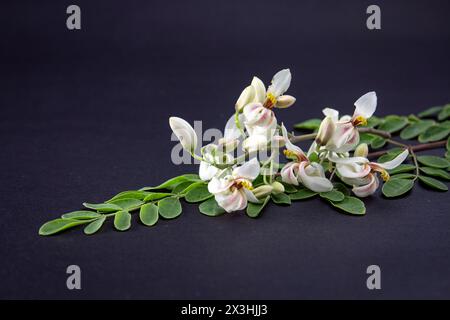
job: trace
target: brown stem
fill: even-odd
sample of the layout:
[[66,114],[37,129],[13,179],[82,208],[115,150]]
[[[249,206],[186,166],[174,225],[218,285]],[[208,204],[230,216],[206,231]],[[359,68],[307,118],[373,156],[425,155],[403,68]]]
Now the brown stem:
[[[442,140],[442,141],[421,144],[410,146],[408,145],[407,147],[414,152],[418,152],[432,149],[444,147],[446,144],[446,140]],[[378,157],[390,151],[388,150],[383,150],[374,152],[368,154],[368,158],[371,158]]]

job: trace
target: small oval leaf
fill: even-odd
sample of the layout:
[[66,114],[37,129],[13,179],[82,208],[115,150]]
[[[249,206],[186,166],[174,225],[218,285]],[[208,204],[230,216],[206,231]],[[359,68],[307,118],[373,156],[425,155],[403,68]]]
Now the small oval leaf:
[[386,131],[392,133],[400,130],[408,124],[408,120],[404,117],[397,116],[391,115],[393,116],[387,116],[383,122],[379,125],[378,129],[384,131]]
[[310,119],[294,125],[294,129],[307,130],[314,130],[318,129],[320,125],[322,120],[317,118],[313,118],[315,119]]
[[208,199],[212,197],[213,196],[208,190],[208,186],[205,184],[201,184],[190,190],[186,193],[185,198],[186,201],[191,203],[200,202]]
[[121,208],[121,210],[132,210],[136,209],[144,203],[140,200],[131,198],[128,199],[126,198],[124,199],[120,199],[114,200],[109,203],[114,204]]
[[430,177],[423,176],[419,176],[419,180],[427,186],[435,189],[441,191],[448,191],[448,187],[445,184],[438,180]]
[[111,198],[110,200],[106,201],[106,203],[108,203],[114,200],[123,199],[128,199],[132,198],[134,199],[143,200],[146,196],[148,193],[149,192],[141,191],[123,191]]
[[177,217],[181,214],[182,210],[181,204],[178,198],[174,197],[168,197],[170,198],[165,198],[159,201],[158,204],[159,209],[159,213],[163,218],[168,219],[172,219]]
[[265,206],[266,206],[270,199],[270,196],[267,196],[264,201],[263,201],[260,203],[250,203],[249,201],[246,211],[247,215],[252,218],[255,218],[259,216]]
[[289,205],[291,204],[291,200],[290,196],[284,193],[280,193],[276,194],[272,194],[271,197],[274,203],[282,205]]
[[384,184],[382,188],[382,192],[385,196],[389,198],[401,196],[411,190],[414,185],[414,181],[412,180],[398,178],[400,179],[390,179],[385,183]]
[[131,225],[131,214],[127,211],[120,211],[116,213],[114,219],[114,225],[117,230],[121,231],[125,231],[129,229]]
[[110,203],[103,203],[95,204],[87,203],[83,203],[83,206],[90,209],[96,210],[100,212],[113,212],[121,210],[122,208],[114,204]]
[[226,211],[221,207],[218,204],[214,198],[211,198],[200,204],[199,209],[200,212],[208,216],[218,216],[224,214]]
[[319,193],[320,197],[327,199],[334,202],[338,202],[344,200],[345,196],[343,193],[337,190],[331,190],[333,191]]
[[141,222],[145,225],[149,226],[153,226],[158,220],[158,207],[154,204],[149,203],[151,204],[146,204],[141,207],[139,215]]
[[40,227],[39,231],[39,235],[43,235],[45,236],[55,234],[62,231],[76,226],[79,225],[88,223],[88,221],[84,220],[67,219],[57,218],[59,219],[52,220],[47,222]]
[[352,196],[345,196],[345,197],[342,201],[336,202],[330,201],[331,204],[335,207],[347,213],[349,213],[355,215],[364,215],[366,211],[365,207],[364,202],[357,198]]
[[418,139],[420,143],[432,142],[440,140],[445,138],[449,135],[450,131],[450,128],[445,128],[447,127],[436,125],[432,125],[434,126],[429,127],[426,131],[421,134],[420,134]]
[[310,198],[318,194],[319,193],[317,193],[306,188],[300,188],[297,192],[293,193],[292,192],[289,196],[292,201],[301,200],[305,199]]
[[427,175],[436,177],[447,180],[450,180],[450,174],[446,171],[441,169],[429,167],[421,167],[420,170]]
[[84,233],[88,235],[91,235],[95,233],[101,228],[104,223],[106,219],[106,216],[103,216],[93,221],[87,225],[84,229]]
[[169,193],[163,193],[153,192],[155,193],[150,193],[144,198],[144,202],[155,201],[155,200],[159,200],[166,197],[172,196],[175,194]]
[[431,167],[443,169],[445,169],[450,166],[450,162],[447,159],[435,156],[427,155],[423,155],[425,156],[418,156],[417,159],[420,163],[426,166]]
[[61,218],[66,219],[71,219],[84,220],[96,218],[102,216],[99,213],[91,211],[82,210],[80,211],[75,211],[63,214],[61,217]]

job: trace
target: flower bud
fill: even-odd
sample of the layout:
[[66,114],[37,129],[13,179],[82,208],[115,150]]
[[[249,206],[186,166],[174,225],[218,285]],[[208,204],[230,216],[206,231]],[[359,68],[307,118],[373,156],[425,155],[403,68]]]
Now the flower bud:
[[273,190],[273,187],[269,185],[262,185],[252,190],[252,191],[256,198],[262,198],[267,196],[271,194]]
[[331,117],[326,116],[322,121],[319,128],[318,133],[316,137],[316,142],[319,146],[326,145],[328,142],[332,137],[336,127],[334,122]]
[[244,107],[244,106],[253,101],[253,100],[255,96],[255,90],[253,86],[247,86],[242,92],[237,101],[235,105],[236,111],[241,112]]
[[283,193],[285,190],[284,186],[280,182],[276,181],[271,184],[271,185],[273,188],[272,193],[275,194]]
[[295,103],[296,99],[295,97],[288,95],[283,95],[279,97],[278,96],[275,106],[277,108],[287,108],[291,106]]
[[197,136],[194,130],[190,124],[185,120],[178,117],[169,117],[169,124],[174,134],[176,135],[184,149],[192,153],[195,151],[197,144]]
[[354,156],[357,157],[367,157],[368,153],[368,145],[365,143],[360,143],[356,148],[354,152]]

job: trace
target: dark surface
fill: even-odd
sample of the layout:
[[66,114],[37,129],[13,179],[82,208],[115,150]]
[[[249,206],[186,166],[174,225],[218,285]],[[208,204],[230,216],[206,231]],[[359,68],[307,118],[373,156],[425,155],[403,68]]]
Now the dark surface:
[[[339,214],[319,200],[300,202],[286,208],[270,206],[260,219],[252,220],[240,212],[212,219],[199,214],[195,205],[184,205],[183,216],[173,221],[160,221],[154,228],[146,228],[135,221],[130,232],[117,233],[109,223],[98,235],[87,237],[79,229],[54,237],[38,237],[37,230],[41,224],[65,212],[79,208],[82,201],[99,202],[120,191],[158,183],[175,175],[196,170],[195,166],[174,166],[170,160],[170,152],[175,143],[170,141],[169,116],[178,115],[190,121],[203,120],[203,126],[222,128],[240,92],[256,74],[266,82],[281,68],[290,67],[294,77],[289,93],[298,98],[296,106],[279,112],[277,117],[289,127],[302,120],[319,116],[323,106],[332,106],[351,113],[354,101],[365,92],[375,89],[379,98],[377,115],[415,113],[429,106],[450,102],[450,30],[448,22],[449,1],[376,1],[382,10],[382,31],[368,31],[365,26],[367,1],[266,1],[143,1],[76,1],[82,10],[82,31],[68,31],[65,26],[67,1],[3,1],[0,8],[1,61],[0,76],[0,214],[0,298],[213,298],[295,299],[300,298],[450,298],[450,207],[447,194],[427,191],[419,186],[404,199],[388,201],[376,196],[366,200],[367,216],[359,218]],[[366,290],[366,266],[377,263],[382,268],[382,291]],[[75,263],[82,268],[82,291],[67,291],[65,268]]]

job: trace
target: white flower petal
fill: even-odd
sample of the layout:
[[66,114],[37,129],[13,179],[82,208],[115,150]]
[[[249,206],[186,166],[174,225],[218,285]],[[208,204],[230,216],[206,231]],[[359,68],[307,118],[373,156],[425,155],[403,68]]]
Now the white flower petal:
[[350,157],[342,158],[335,155],[331,156],[329,158],[330,161],[339,164],[352,164],[356,163],[357,164],[362,164],[369,163],[369,161],[367,158],[363,157]]
[[354,163],[352,164],[336,164],[336,168],[341,176],[345,178],[361,178],[366,176],[371,172],[371,168],[369,165],[365,164],[361,165]]
[[233,176],[236,178],[244,178],[249,180],[252,181],[259,175],[260,169],[260,165],[258,159],[255,157],[250,160],[239,167],[235,168],[233,171]]
[[215,199],[217,202],[219,206],[220,206],[228,212],[230,212],[242,210],[247,206],[247,199],[245,195],[245,193],[240,190],[234,188],[233,192],[228,192],[220,193],[215,195]]
[[336,110],[331,108],[325,108],[322,110],[323,114],[327,117],[329,117],[334,121],[332,122],[337,122],[339,117],[339,111]]
[[201,161],[199,168],[199,173],[200,179],[204,181],[208,181],[212,179],[220,170],[214,166],[204,161]]
[[243,90],[237,101],[235,105],[235,109],[238,111],[240,111],[242,110],[244,106],[253,101],[254,101],[255,95],[255,89],[254,87],[250,85]]
[[354,103],[355,107],[354,117],[355,116],[361,115],[366,119],[370,118],[374,113],[376,109],[377,103],[377,98],[376,93],[372,91],[367,93],[362,96]]
[[245,188],[242,189],[245,194],[248,201],[254,203],[258,203],[259,201],[253,193],[253,192]]
[[234,180],[220,179],[216,177],[213,177],[209,183],[208,184],[208,191],[213,194],[216,194],[221,193],[227,191],[232,185]]
[[408,156],[409,152],[406,148],[404,151],[397,156],[392,160],[382,163],[376,163],[376,165],[384,169],[389,170],[393,169],[400,165]]
[[[318,167],[313,168],[316,174],[312,175],[311,176],[311,172],[307,173],[306,168],[312,166],[306,162],[302,162],[299,167],[298,176],[302,184],[309,189],[316,192],[327,192],[332,190],[333,186],[331,182],[323,175],[323,167],[321,171]],[[315,164],[319,166],[321,165]]]
[[298,175],[299,163],[295,162],[289,162],[281,169],[281,173],[282,181],[285,183],[297,186],[299,185],[298,179]]
[[379,185],[379,181],[377,177],[373,174],[369,174],[369,179],[370,179],[368,184],[360,186],[354,186],[352,190],[355,195],[359,197],[366,197],[371,195],[377,191]]
[[192,153],[194,152],[197,145],[197,136],[194,130],[190,124],[182,118],[176,117],[169,117],[169,124],[174,134],[176,135],[184,149],[185,149]]
[[254,89],[254,93],[255,93],[253,102],[255,102],[264,103],[266,96],[266,89],[264,84],[259,78],[255,77],[253,77],[251,84],[251,85]]
[[287,149],[294,152],[304,156],[304,153],[301,148],[291,143],[288,136],[287,130],[282,122],[281,126],[282,134],[285,141],[285,145],[286,149]]
[[291,81],[291,73],[289,69],[283,69],[275,74],[272,80],[272,82],[268,89],[268,92],[272,93],[275,97],[278,97],[283,94],[287,91],[290,85]]
[[291,106],[295,103],[296,99],[295,97],[288,95],[283,95],[279,97],[278,98],[275,105],[276,108],[281,108],[279,109],[287,108]]
[[243,141],[242,149],[250,153],[255,152],[259,150],[263,150],[267,149],[268,141],[265,135],[255,135],[257,134],[249,136],[249,137]]
[[[241,135],[241,131],[237,128],[235,119],[235,115],[233,114],[228,120],[225,126],[224,131],[224,137],[228,140],[238,139]],[[243,124],[244,117],[241,113],[238,117],[239,123]]]

